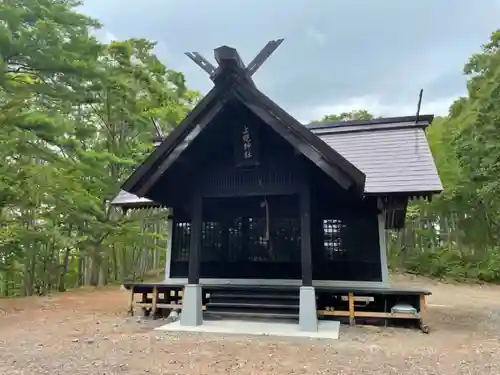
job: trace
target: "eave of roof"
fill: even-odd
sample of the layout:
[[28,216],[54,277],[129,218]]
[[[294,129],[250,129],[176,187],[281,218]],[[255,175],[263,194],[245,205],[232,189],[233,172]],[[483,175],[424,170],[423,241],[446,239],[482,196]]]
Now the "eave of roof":
[[431,124],[434,118],[433,114],[426,114],[428,115],[391,117],[369,119],[365,120],[354,120],[323,123],[311,123],[304,125],[309,129],[313,130],[324,129],[334,130],[335,129],[343,129],[341,131],[354,131],[359,128],[373,130],[390,127],[399,124],[397,125],[405,124],[404,126],[426,127]]

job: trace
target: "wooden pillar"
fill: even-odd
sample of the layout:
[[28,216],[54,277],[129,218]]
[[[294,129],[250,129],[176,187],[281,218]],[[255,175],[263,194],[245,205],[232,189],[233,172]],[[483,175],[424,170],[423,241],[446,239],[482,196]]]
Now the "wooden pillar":
[[310,190],[308,182],[305,177],[301,187],[299,196],[300,202],[301,234],[301,260],[302,282],[302,286],[312,286],[312,257],[311,234],[311,207]]
[[152,297],[152,307],[151,312],[153,320],[155,320],[157,316],[157,309],[158,291],[156,285],[154,288],[153,286]]
[[190,241],[189,259],[188,280],[188,284],[199,284],[200,275],[201,247],[202,224],[203,216],[202,214],[203,210],[202,195],[196,192],[191,203],[191,218]]
[[170,209],[170,212],[167,217],[167,243],[166,252],[165,267],[165,271],[164,280],[166,281],[170,279],[171,266],[172,256],[173,236],[174,232],[174,228],[173,209]]
[[377,199],[377,207],[380,211],[377,217],[378,225],[378,234],[380,253],[381,275],[381,281],[385,286],[389,286],[389,276],[387,256],[386,229],[385,231],[385,220],[386,208],[381,199]]

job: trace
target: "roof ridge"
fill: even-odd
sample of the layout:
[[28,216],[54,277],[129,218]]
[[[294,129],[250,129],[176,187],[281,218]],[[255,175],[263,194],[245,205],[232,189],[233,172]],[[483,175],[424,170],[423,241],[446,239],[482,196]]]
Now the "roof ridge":
[[405,122],[384,123],[372,124],[363,124],[359,125],[339,126],[326,127],[314,128],[309,128],[314,134],[318,135],[346,133],[357,132],[372,132],[386,130],[410,129],[415,128],[419,128],[425,130],[429,124],[428,122],[420,122],[416,123],[414,122],[409,121]]
[[373,126],[389,124],[412,122],[417,126],[426,126],[432,123],[434,116],[432,113],[427,115],[411,116],[387,117],[383,117],[371,119],[361,120],[338,121],[334,122],[322,123],[314,123],[305,124],[306,127],[311,130],[316,129],[333,128],[355,126],[366,125]]

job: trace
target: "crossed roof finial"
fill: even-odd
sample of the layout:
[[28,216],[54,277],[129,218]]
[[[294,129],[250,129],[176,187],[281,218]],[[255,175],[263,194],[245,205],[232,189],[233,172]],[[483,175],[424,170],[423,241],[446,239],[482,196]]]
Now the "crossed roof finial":
[[285,39],[276,39],[268,42],[249,64],[245,66],[236,49],[226,46],[222,46],[214,50],[214,57],[218,64],[217,68],[205,58],[196,52],[186,52],[185,55],[187,56],[207,73],[212,81],[214,81],[219,72],[223,70],[226,65],[234,65],[243,71],[248,78],[251,78],[255,73],[279,46],[283,41]]

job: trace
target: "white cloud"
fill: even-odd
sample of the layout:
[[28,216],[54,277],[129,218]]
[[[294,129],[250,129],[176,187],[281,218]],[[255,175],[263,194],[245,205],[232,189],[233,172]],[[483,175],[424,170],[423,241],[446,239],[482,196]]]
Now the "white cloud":
[[317,29],[315,28],[308,28],[306,32],[307,37],[312,40],[316,43],[320,45],[322,45],[326,44],[327,40],[328,40],[326,35]]
[[146,0],[141,2],[126,0],[85,0],[82,10],[100,20],[105,26],[101,40],[143,37],[163,41],[157,46],[156,53],[168,67],[184,72],[190,87],[206,93],[213,85],[204,73],[182,54],[187,50],[195,50],[210,58],[212,49],[223,43],[236,46],[247,62],[269,38],[284,37],[286,42],[256,76],[258,87],[299,119],[306,121],[319,118],[328,113],[365,108],[377,115],[392,116],[414,114],[416,110],[418,90],[422,87],[431,95],[424,95],[423,112],[446,113],[449,105],[464,89],[464,77],[460,74],[463,64],[487,39],[491,31],[498,27],[500,0],[482,0],[475,6],[470,6],[470,1],[405,1],[387,0],[383,2],[327,0],[289,0],[283,13],[283,1],[256,0],[251,8],[231,7],[229,0],[202,1]]
[[[298,120],[304,123],[308,123],[314,120],[321,119],[324,115],[331,114],[338,114],[344,112],[349,112],[353,110],[365,109],[376,116],[390,117],[414,115],[417,110],[418,98],[416,95],[414,103],[404,104],[389,104],[381,103],[379,99],[375,96],[365,96],[363,97],[354,97],[335,104],[323,104],[310,108],[300,108],[292,111]],[[458,97],[448,97],[426,102],[424,94],[420,113],[425,114],[446,115],[450,106]]]

